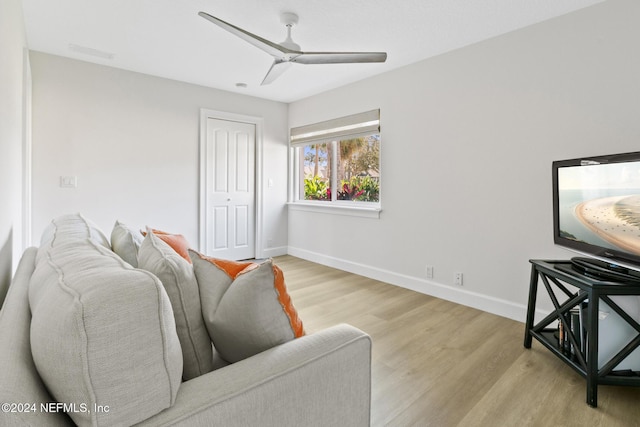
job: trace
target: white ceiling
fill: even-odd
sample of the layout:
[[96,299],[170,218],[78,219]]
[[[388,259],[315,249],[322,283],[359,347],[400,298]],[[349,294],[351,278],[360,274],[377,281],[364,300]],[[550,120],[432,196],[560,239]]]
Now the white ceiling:
[[[22,0],[29,49],[277,101],[290,102],[384,72],[598,3],[602,0],[239,0]],[[293,39],[306,51],[387,51],[388,58],[385,64],[364,64],[294,65],[271,85],[259,86],[273,60],[269,55],[198,16],[200,10],[277,43],[285,40],[286,30],[279,20],[282,11],[299,14],[299,23],[293,30]],[[73,51],[70,44],[87,50],[91,53]],[[96,57],[94,53],[111,54],[112,58]],[[236,87],[236,83],[246,83],[246,88]]]

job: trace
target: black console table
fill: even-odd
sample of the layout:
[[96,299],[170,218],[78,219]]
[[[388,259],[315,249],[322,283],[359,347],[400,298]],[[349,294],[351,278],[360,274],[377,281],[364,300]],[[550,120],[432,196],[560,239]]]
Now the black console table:
[[[531,348],[533,337],[587,380],[586,402],[593,407],[597,407],[597,388],[599,384],[614,385],[640,386],[640,373],[628,372],[626,376],[615,370],[616,366],[640,344],[640,325],[615,303],[610,299],[610,295],[640,295],[640,283],[631,283],[608,282],[588,277],[572,269],[571,261],[555,261],[529,260],[532,265],[524,342],[525,348]],[[598,369],[598,317],[600,300],[604,302],[637,331],[637,335],[615,355]],[[555,310],[534,326],[534,319],[539,280],[543,283]],[[567,300],[559,301],[554,289],[565,295]],[[579,313],[580,322],[572,322],[576,315],[575,313]],[[572,291],[565,284],[573,285],[578,290]],[[558,327],[549,327],[557,322]]]

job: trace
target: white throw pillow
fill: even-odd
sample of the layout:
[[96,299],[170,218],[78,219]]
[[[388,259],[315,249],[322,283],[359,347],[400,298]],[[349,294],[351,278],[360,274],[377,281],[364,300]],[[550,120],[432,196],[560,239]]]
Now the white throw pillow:
[[117,219],[111,233],[111,244],[112,250],[124,260],[134,267],[138,266],[137,258],[139,249],[144,237],[141,232],[132,229]]
[[182,348],[184,363],[183,377],[185,381],[213,370],[213,354],[212,345],[203,321],[198,286],[194,273],[192,265],[183,258],[166,243],[159,238],[151,229],[147,227],[147,233],[140,248],[138,255],[138,267],[146,270],[157,276],[164,286],[172,305],[178,335]]
[[204,320],[215,349],[227,362],[233,363],[304,335],[304,328],[285,286],[283,273],[270,259],[261,263],[249,262],[237,262],[203,256],[190,249],[190,254],[199,286]]

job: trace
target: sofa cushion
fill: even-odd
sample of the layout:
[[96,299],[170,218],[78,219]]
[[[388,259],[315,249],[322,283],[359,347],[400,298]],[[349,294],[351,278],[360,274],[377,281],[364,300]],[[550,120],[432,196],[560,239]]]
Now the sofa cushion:
[[283,343],[304,335],[304,328],[285,286],[283,273],[270,259],[262,263],[228,261],[204,256],[190,249],[190,255],[192,259],[199,287],[205,324],[216,349],[226,361],[233,363]]
[[111,248],[110,242],[103,232],[91,221],[87,219],[79,213],[74,213],[60,216],[52,220],[43,232],[36,260],[36,262],[40,262],[44,255],[53,245],[67,240],[82,241],[89,239],[97,244],[109,249]]
[[140,231],[134,230],[118,220],[115,223],[111,233],[111,244],[112,250],[124,260],[134,267],[138,267],[138,262],[137,260],[139,248],[144,237]]
[[[143,420],[173,405],[179,387],[182,370],[182,355],[169,299],[159,280],[148,272],[134,269],[111,251],[91,239],[56,241],[44,254],[46,258],[37,263],[29,284],[29,303],[32,315],[30,340],[34,363],[43,381],[55,400],[67,404],[75,404],[75,410],[68,414],[77,425],[130,425]],[[108,411],[94,411],[96,407],[108,407]]]
[[166,290],[172,305],[178,335],[182,348],[184,363],[183,377],[185,381],[213,370],[213,358],[212,345],[203,321],[198,287],[192,265],[175,252],[171,247],[157,236],[151,229],[147,229],[147,233],[140,248],[138,259],[139,268],[147,270],[158,277]]

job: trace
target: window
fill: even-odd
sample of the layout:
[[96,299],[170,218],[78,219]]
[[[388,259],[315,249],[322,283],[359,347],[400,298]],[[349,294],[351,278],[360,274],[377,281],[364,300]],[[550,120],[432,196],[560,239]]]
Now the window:
[[291,129],[291,145],[294,151],[295,165],[294,169],[296,194],[295,201],[301,201],[328,205],[357,206],[369,208],[380,208],[380,145],[379,110],[372,111],[303,127]]

